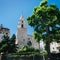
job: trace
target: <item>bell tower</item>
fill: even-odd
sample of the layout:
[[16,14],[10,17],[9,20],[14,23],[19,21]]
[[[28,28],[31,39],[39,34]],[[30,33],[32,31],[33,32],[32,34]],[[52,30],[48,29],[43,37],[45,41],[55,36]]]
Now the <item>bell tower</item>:
[[18,22],[18,28],[26,28],[25,23],[24,16],[23,18],[22,14]]
[[17,43],[19,48],[22,48],[24,44],[26,44],[27,35],[27,31],[25,23],[25,20],[23,16],[21,14],[21,17],[19,19],[17,28],[16,37],[16,43]]

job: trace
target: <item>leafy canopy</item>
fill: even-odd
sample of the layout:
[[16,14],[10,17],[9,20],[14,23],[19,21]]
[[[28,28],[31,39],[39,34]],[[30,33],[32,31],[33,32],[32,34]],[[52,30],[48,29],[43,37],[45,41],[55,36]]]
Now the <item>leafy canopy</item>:
[[47,40],[51,42],[51,41],[56,40],[60,40],[60,12],[59,8],[55,5],[54,4],[50,5],[47,4],[47,0],[43,0],[40,4],[39,6],[35,7],[32,15],[27,18],[28,22],[29,25],[34,28],[34,37],[38,43],[41,39],[42,39],[46,41]]
[[[12,35],[11,40],[8,35],[4,35],[1,42],[0,43],[0,53],[14,53],[16,51],[16,47],[15,43],[16,37],[14,33],[13,36]],[[12,50],[11,51],[11,49],[12,49]]]

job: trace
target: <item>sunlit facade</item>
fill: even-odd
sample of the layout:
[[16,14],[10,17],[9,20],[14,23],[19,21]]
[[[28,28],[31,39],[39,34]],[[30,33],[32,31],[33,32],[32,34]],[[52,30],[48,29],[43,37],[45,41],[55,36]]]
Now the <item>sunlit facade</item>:
[[31,45],[36,48],[38,49],[39,47],[38,43],[35,41],[32,35],[28,35],[27,32],[27,30],[25,20],[23,16],[21,15],[20,19],[19,19],[17,28],[16,37],[16,44],[18,44],[18,47],[21,48],[25,45]]
[[11,36],[10,35],[10,30],[7,28],[3,27],[2,23],[0,26],[0,43],[2,41],[2,37],[5,35]]

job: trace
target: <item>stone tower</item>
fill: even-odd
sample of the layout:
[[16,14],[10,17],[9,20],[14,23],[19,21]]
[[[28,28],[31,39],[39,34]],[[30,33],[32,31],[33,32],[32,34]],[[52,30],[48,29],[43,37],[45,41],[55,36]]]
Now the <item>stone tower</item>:
[[24,18],[21,14],[20,20],[19,18],[17,29],[16,38],[16,44],[18,44],[18,47],[21,48],[23,47],[23,44],[26,44],[27,32],[27,31]]

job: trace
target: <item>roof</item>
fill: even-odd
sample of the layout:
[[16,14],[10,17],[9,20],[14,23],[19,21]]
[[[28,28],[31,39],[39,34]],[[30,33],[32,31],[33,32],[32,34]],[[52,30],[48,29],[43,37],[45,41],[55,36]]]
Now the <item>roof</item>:
[[10,29],[3,27],[2,23],[0,26],[0,30],[5,29],[6,30],[10,30]]
[[29,36],[34,37],[31,35],[26,35]]
[[9,30],[11,29],[6,28],[2,28],[2,29]]
[[20,20],[24,20],[24,18],[22,14],[20,17]]

